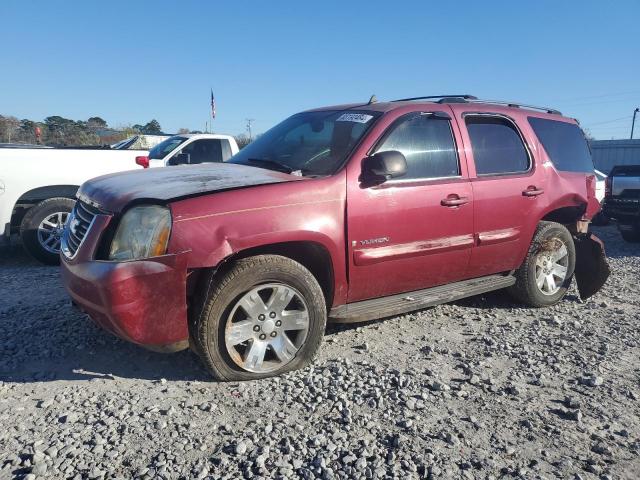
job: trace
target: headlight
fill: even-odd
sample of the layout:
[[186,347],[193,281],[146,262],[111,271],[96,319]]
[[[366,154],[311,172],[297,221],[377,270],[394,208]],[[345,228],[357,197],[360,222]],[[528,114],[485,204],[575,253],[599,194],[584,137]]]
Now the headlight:
[[129,260],[145,258],[162,255],[166,252],[167,245],[171,229],[171,216],[168,208],[155,205],[146,205],[133,208],[126,212],[121,220],[111,244],[109,260]]

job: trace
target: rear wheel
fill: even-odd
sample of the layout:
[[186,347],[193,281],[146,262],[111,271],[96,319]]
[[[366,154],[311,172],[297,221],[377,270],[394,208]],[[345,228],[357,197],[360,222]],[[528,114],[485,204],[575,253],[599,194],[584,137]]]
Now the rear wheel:
[[51,198],[41,202],[28,211],[21,222],[20,231],[23,246],[28,253],[38,260],[46,264],[54,265],[59,263],[59,255],[63,229],[69,215],[75,204],[74,200],[67,198]]
[[576,254],[572,236],[568,230],[563,225],[553,222],[540,222],[537,229],[525,260],[516,273],[516,283],[508,290],[515,298],[530,306],[539,307],[554,305],[563,298],[570,285],[574,271]]
[[249,380],[276,375],[305,366],[312,360],[319,347],[325,330],[327,313],[323,293],[315,277],[302,265],[288,258],[274,255],[262,255],[239,260],[227,272],[220,275],[210,274],[196,302],[196,311],[190,323],[192,340],[204,364],[215,377],[221,380]]

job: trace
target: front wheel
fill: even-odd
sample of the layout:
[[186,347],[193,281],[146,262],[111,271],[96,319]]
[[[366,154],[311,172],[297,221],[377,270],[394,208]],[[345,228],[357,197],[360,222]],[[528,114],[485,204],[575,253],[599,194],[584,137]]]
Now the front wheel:
[[512,296],[526,304],[535,307],[543,307],[553,305],[560,301],[566,293],[571,283],[574,271],[576,255],[572,235],[563,225],[553,222],[544,221],[539,223],[525,260],[516,273],[516,282],[509,290]]
[[58,264],[63,229],[69,215],[75,204],[74,200],[60,197],[47,199],[32,207],[26,214],[21,222],[20,233],[24,249],[35,258],[45,264],[54,265]]
[[215,378],[222,380],[248,380],[277,375],[303,367],[311,361],[318,349],[325,331],[327,317],[325,299],[316,278],[302,265],[288,258],[275,255],[261,255],[239,260],[224,274],[209,274],[198,296],[190,325],[192,339],[195,347],[203,362]]

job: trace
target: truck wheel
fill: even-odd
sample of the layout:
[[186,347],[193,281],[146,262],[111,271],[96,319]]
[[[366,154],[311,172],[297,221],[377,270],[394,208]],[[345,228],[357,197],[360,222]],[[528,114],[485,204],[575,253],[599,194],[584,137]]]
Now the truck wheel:
[[640,242],[640,225],[636,225],[633,229],[629,230],[620,230],[621,235],[623,239],[627,242],[633,243],[637,243]]
[[55,265],[59,263],[59,257],[62,232],[68,217],[75,204],[73,199],[57,197],[45,200],[28,210],[23,219],[20,226],[20,234],[24,248],[33,257],[46,264]]
[[327,318],[326,305],[322,290],[314,276],[302,265],[286,257],[274,255],[262,255],[239,260],[224,273],[208,275],[196,300],[194,314],[190,323],[190,331],[197,352],[208,369],[217,379],[225,381],[257,379],[277,375],[300,368],[310,363],[317,351],[324,335]]
[[516,282],[509,290],[512,296],[526,304],[535,307],[543,307],[553,305],[563,298],[572,281],[576,260],[575,248],[571,234],[564,226],[558,223],[544,221],[539,223],[527,255],[524,262],[516,272]]

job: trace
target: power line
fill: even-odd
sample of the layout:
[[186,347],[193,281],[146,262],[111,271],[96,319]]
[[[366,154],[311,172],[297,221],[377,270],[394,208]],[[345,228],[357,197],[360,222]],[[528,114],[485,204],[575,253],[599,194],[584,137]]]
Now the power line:
[[627,95],[640,94],[640,90],[634,90],[636,91],[619,92],[613,93],[609,93],[589,96],[577,97],[566,99],[555,99],[550,101],[559,102],[571,102],[585,100],[613,97],[618,96]]
[[621,121],[626,121],[632,117],[629,115],[627,116],[614,119],[596,122],[588,123],[590,124],[584,124],[587,126],[600,125],[602,124],[613,123]]

